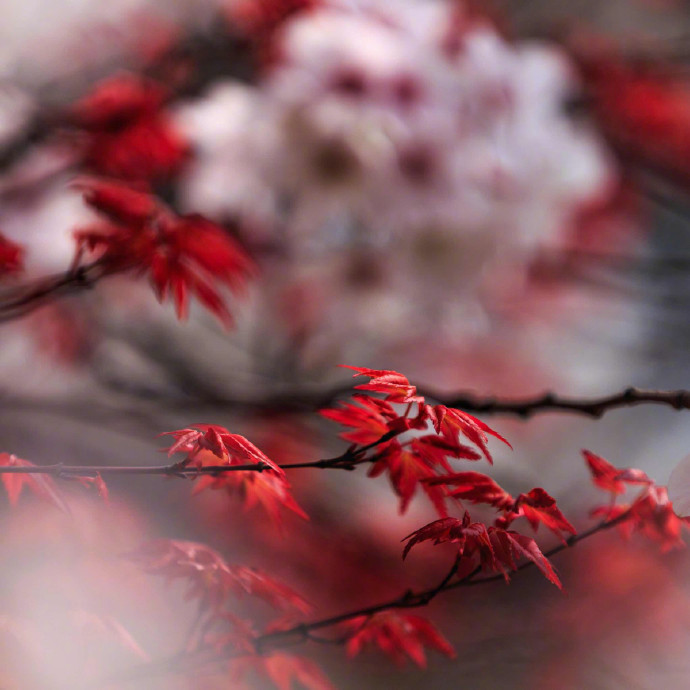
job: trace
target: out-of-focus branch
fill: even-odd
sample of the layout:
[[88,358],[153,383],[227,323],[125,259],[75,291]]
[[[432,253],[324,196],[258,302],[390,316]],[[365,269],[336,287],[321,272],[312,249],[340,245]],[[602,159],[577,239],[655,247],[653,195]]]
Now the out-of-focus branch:
[[[372,615],[385,610],[415,608],[426,606],[441,593],[464,587],[486,584],[505,579],[502,573],[480,578],[476,577],[481,571],[480,565],[461,579],[453,581],[458,565],[457,560],[450,570],[438,584],[430,588],[417,591],[409,590],[398,597],[385,602],[362,608],[328,618],[294,626],[285,630],[274,631],[260,636],[256,640],[257,650],[263,651],[272,645],[279,646],[296,637],[306,640],[321,641],[310,636],[313,631],[334,626],[355,618]],[[626,511],[614,519],[602,522],[585,531],[571,537],[564,542],[544,552],[544,556],[549,558],[574,545],[600,532],[607,530],[624,521],[630,514]],[[533,561],[527,560],[517,566],[516,572],[536,566]]]
[[15,320],[27,315],[48,302],[68,294],[79,292],[92,288],[94,284],[107,275],[99,261],[90,264],[70,269],[63,273],[41,279],[30,284],[6,289],[0,292],[0,323]]
[[[272,649],[282,648],[309,641],[321,644],[340,645],[345,644],[352,634],[333,637],[320,637],[316,632],[359,618],[367,618],[384,611],[425,607],[440,594],[465,587],[488,584],[505,578],[500,574],[479,578],[481,570],[480,565],[462,578],[454,580],[459,564],[457,558],[442,580],[432,587],[418,591],[410,590],[390,600],[322,619],[263,634],[253,640],[257,653],[264,653]],[[146,664],[109,679],[97,688],[112,682],[138,680],[143,678],[212,665],[224,663],[243,654],[209,654],[209,649],[201,649],[194,652],[183,652],[169,658]],[[626,511],[614,519],[601,522],[589,529],[571,537],[564,542],[544,552],[544,556],[549,558],[574,545],[623,522],[630,514]],[[517,566],[515,572],[526,570],[535,565],[534,561],[526,560]]]

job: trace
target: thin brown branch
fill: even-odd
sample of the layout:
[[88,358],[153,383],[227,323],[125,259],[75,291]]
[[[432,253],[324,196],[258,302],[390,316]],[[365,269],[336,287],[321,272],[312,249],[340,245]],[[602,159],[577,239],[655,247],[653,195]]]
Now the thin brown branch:
[[[305,639],[313,639],[310,634],[314,631],[335,626],[341,623],[363,616],[369,616],[385,610],[416,608],[426,606],[440,594],[460,588],[485,584],[505,579],[502,573],[478,579],[475,577],[482,571],[479,566],[466,576],[453,582],[458,565],[457,560],[442,581],[431,588],[417,591],[409,590],[396,598],[370,606],[361,608],[327,618],[294,626],[285,630],[268,633],[256,638],[257,650],[262,651],[273,645],[280,646],[283,640],[298,637]],[[571,537],[563,543],[544,552],[544,556],[549,558],[600,532],[607,530],[624,521],[630,515],[628,511],[613,519],[602,522],[585,531]],[[516,573],[535,566],[535,562],[526,560],[516,568]]]
[[[690,391],[682,389],[676,390],[659,390],[630,387],[618,393],[602,397],[588,398],[565,397],[549,392],[532,397],[517,399],[502,399],[491,397],[483,398],[470,393],[461,393],[453,396],[437,396],[446,406],[459,408],[469,412],[484,414],[508,414],[528,418],[537,413],[552,412],[567,412],[586,416],[597,419],[610,410],[647,404],[656,404],[671,407],[676,410],[690,409]],[[428,393],[429,397],[436,398],[436,394]]]
[[[186,466],[178,462],[163,465],[143,466],[126,466],[70,465],[59,463],[48,465],[16,465],[0,466],[0,474],[41,474],[63,479],[115,475],[158,475],[185,478],[195,478],[202,475],[210,475],[215,476],[231,472],[255,471],[260,472],[268,470],[271,466],[260,461],[256,463],[207,465],[199,467],[193,466]],[[385,443],[401,433],[400,431],[390,431],[375,441],[364,446],[348,448],[343,454],[332,458],[280,465],[281,469],[334,469],[353,470],[357,465],[372,462],[376,457],[365,455],[368,451]]]
[[83,291],[90,289],[107,274],[99,262],[95,262],[90,264],[70,269],[65,272],[39,280],[27,285],[9,288],[0,293],[0,323],[18,319],[29,314],[49,301],[65,295]]
[[[287,629],[266,633],[254,639],[256,653],[264,653],[270,649],[281,648],[310,641],[318,644],[339,645],[345,644],[352,634],[335,637],[316,636],[316,631],[335,627],[345,622],[358,618],[368,618],[377,613],[388,610],[418,608],[426,606],[440,594],[464,587],[488,584],[504,579],[503,573],[481,578],[476,577],[481,571],[481,566],[477,566],[471,573],[453,582],[459,564],[457,558],[444,578],[434,586],[418,591],[408,590],[399,596],[390,600],[311,622],[298,624]],[[214,656],[209,657],[209,649],[201,649],[192,653],[182,652],[171,657],[143,665],[108,681],[136,680],[154,675],[170,673],[179,669],[200,668],[208,664],[221,664],[242,654]],[[628,518],[629,510],[614,519],[602,522],[585,531],[571,537],[563,543],[543,552],[549,558],[597,534],[610,529]],[[534,562],[527,560],[517,566],[515,573],[534,567]]]

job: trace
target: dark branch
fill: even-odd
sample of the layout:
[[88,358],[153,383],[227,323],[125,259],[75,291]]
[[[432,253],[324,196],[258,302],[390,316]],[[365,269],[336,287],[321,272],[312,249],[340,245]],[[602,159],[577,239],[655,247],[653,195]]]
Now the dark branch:
[[[42,474],[64,479],[113,475],[159,475],[184,478],[193,478],[203,475],[215,476],[231,472],[255,471],[262,472],[270,469],[270,465],[260,461],[256,463],[207,465],[202,467],[188,466],[178,462],[164,465],[146,466],[125,466],[67,465],[60,463],[49,465],[18,465],[0,466],[0,474]],[[368,445],[348,448],[343,454],[332,458],[280,465],[281,469],[335,469],[352,470],[359,464],[372,462],[377,456],[366,456],[368,451],[385,443],[401,433],[400,431],[390,431]]]
[[[263,653],[270,649],[287,647],[309,641],[321,644],[338,645],[345,644],[352,634],[327,637],[316,635],[316,631],[337,626],[345,622],[359,618],[368,618],[377,613],[388,610],[418,608],[426,606],[440,594],[465,587],[487,584],[505,579],[503,573],[481,578],[476,577],[481,571],[481,566],[477,566],[472,572],[460,579],[453,581],[458,569],[458,559],[456,559],[449,571],[439,583],[432,587],[418,591],[408,590],[399,596],[390,600],[311,622],[299,624],[287,629],[266,633],[254,639],[256,653]],[[186,652],[132,669],[116,679],[110,678],[108,682],[115,680],[135,680],[154,675],[170,673],[180,669],[200,668],[206,665],[222,663],[243,654],[209,655],[209,649],[201,649],[192,653]],[[602,522],[585,531],[570,537],[567,541],[544,552],[545,557],[549,558],[601,532],[608,530],[628,518],[629,510],[614,519]],[[534,562],[528,560],[518,565],[515,572],[519,572],[535,566]]]

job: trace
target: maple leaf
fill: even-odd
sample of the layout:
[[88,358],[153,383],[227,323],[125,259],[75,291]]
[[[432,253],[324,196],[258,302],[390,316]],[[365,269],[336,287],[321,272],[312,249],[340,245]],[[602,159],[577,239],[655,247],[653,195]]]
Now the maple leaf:
[[451,543],[456,545],[459,557],[471,558],[477,555],[480,566],[493,566],[494,558],[492,546],[486,526],[482,523],[472,522],[469,513],[465,512],[462,520],[451,517],[442,518],[431,523],[410,534],[401,541],[408,541],[403,551],[403,559],[405,559],[411,548],[420,542],[432,540],[435,546],[442,543]]
[[[387,471],[391,483],[396,493],[401,498],[399,510],[401,514],[406,511],[419,483],[436,476],[436,471],[432,463],[416,450],[413,446],[407,447],[402,446],[398,441],[393,440],[381,446],[374,463],[367,476],[375,477]],[[447,515],[444,502],[446,491],[423,482],[422,487],[440,515]]]
[[690,528],[690,517],[679,517],[675,512],[665,487],[653,485],[649,485],[631,504],[602,506],[591,511],[591,515],[603,517],[605,521],[620,520],[618,525],[619,529],[624,536],[629,538],[633,533],[638,533],[660,544],[662,552],[685,547],[685,543],[682,538],[683,530]]
[[24,249],[1,234],[0,235],[0,278],[18,273],[23,270],[23,265]]
[[307,515],[291,495],[290,486],[284,471],[258,448],[243,436],[231,433],[223,427],[198,423],[195,427],[163,433],[174,437],[175,441],[168,450],[168,456],[180,451],[188,454],[181,466],[192,462],[198,467],[222,465],[257,465],[262,471],[251,470],[219,473],[215,475],[206,474],[195,479],[196,483],[193,493],[196,494],[206,489],[225,490],[229,493],[239,495],[243,500],[245,511],[260,505],[277,525],[281,525],[281,509],[286,508],[304,519],[308,519]]
[[502,573],[508,581],[508,570],[518,570],[520,559],[525,558],[534,563],[547,579],[560,589],[562,588],[560,581],[549,561],[540,549],[535,540],[517,532],[494,527],[490,527],[488,531],[495,557],[494,568]]
[[441,405],[436,405],[435,412],[438,426],[441,434],[452,441],[456,441],[460,433],[477,446],[489,463],[493,464],[493,460],[488,448],[488,439],[487,435],[491,435],[500,440],[512,449],[511,445],[504,437],[477,418],[463,411]]
[[247,673],[251,671],[260,677],[267,678],[279,690],[291,690],[295,680],[308,690],[336,690],[315,662],[306,658],[278,651],[264,655],[248,655],[235,660],[231,663],[232,675],[232,680],[236,682],[243,680]]
[[369,616],[361,616],[348,621],[345,627],[351,634],[346,643],[346,653],[351,659],[370,646],[377,647],[393,660],[396,664],[402,665],[408,657],[420,668],[426,668],[427,662],[424,647],[434,649],[451,658],[455,658],[455,653],[451,645],[429,621],[419,616],[391,611],[382,611]]
[[228,564],[219,552],[203,544],[187,541],[159,539],[143,544],[137,549],[124,555],[146,572],[166,577],[168,581],[180,579],[188,582],[187,599],[198,599],[201,607],[217,612],[230,595],[237,597],[248,595],[259,598],[277,610],[306,613],[311,609],[310,605],[291,588],[258,569]]
[[193,462],[199,467],[210,463],[199,460],[199,455],[204,451],[209,451],[218,459],[227,464],[256,464],[263,467],[265,471],[271,471],[282,477],[286,476],[284,471],[264,454],[260,449],[243,436],[229,432],[226,428],[217,425],[203,424],[196,424],[192,427],[169,432],[164,432],[160,435],[172,435],[176,440],[167,450],[169,457],[175,453],[180,452],[188,453],[183,465]]
[[[42,474],[24,473],[2,473],[2,481],[11,505],[15,506],[25,486],[36,495],[50,501],[65,513],[70,511],[56,489],[52,479]],[[34,467],[35,465],[12,454],[0,453],[0,466],[11,467]]]
[[577,533],[574,527],[565,517],[557,506],[555,499],[543,489],[536,487],[526,494],[520,494],[515,502],[513,514],[509,516],[510,520],[523,516],[527,519],[531,527],[536,531],[540,524],[544,525],[564,541],[562,532],[570,532],[573,536]]
[[351,369],[357,372],[353,377],[362,376],[368,376],[372,380],[368,383],[355,386],[356,389],[382,393],[385,394],[385,400],[394,403],[424,403],[423,397],[416,395],[416,387],[410,384],[409,380],[403,375],[397,372],[390,370],[378,370],[352,366],[348,365],[339,365],[343,367]]
[[122,73],[103,81],[73,107],[74,121],[88,132],[84,154],[87,166],[98,173],[130,180],[149,180],[169,175],[177,170],[187,155],[187,146],[162,109],[168,95],[166,89],[154,81],[129,73]]
[[86,178],[76,182],[74,187],[82,191],[85,202],[96,211],[106,216],[112,223],[135,224],[141,224],[146,222],[158,212],[158,205],[155,199],[148,193],[134,188],[130,185],[116,181],[93,178]]
[[424,481],[430,485],[440,485],[457,487],[450,492],[450,496],[476,504],[481,503],[490,505],[500,510],[511,510],[514,505],[514,498],[495,482],[491,477],[479,472],[462,472],[428,479]]
[[601,457],[587,450],[583,450],[582,453],[592,473],[594,484],[599,487],[614,494],[621,494],[625,492],[627,484],[645,484],[649,485],[653,483],[652,481],[643,471],[635,469],[620,469],[615,467],[611,464]]
[[341,402],[339,408],[332,408],[320,410],[319,415],[345,426],[351,427],[355,430],[339,434],[341,438],[360,445],[367,445],[376,441],[390,431],[390,423],[400,417],[388,402],[360,394],[356,394],[352,396],[358,404],[346,402]]
[[225,230],[198,214],[177,216],[152,197],[148,197],[142,192],[114,183],[82,182],[87,201],[108,219],[74,231],[78,254],[86,251],[94,255],[105,273],[132,272],[138,275],[148,275],[159,301],[172,299],[179,319],[185,319],[188,313],[189,294],[193,295],[226,326],[232,325],[232,317],[217,286],[223,286],[236,293],[242,292],[250,275],[254,272],[254,265],[245,252]]

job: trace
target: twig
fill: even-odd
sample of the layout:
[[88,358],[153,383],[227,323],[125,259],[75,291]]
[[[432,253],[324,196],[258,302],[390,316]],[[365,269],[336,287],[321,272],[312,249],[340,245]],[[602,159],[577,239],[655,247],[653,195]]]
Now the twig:
[[[337,625],[343,622],[363,616],[369,616],[385,610],[414,608],[426,606],[441,593],[464,587],[486,584],[505,579],[502,573],[478,579],[475,578],[481,571],[480,565],[462,579],[452,582],[458,567],[457,559],[448,573],[439,584],[433,587],[415,592],[410,590],[391,600],[309,623],[304,623],[285,630],[268,633],[256,638],[255,644],[260,651],[269,645],[278,643],[285,638],[299,636],[306,639],[313,631]],[[562,543],[543,553],[548,558],[600,532],[607,530],[624,521],[630,515],[628,510],[614,519],[602,522],[587,530],[571,537]],[[519,565],[515,573],[535,566],[533,561],[527,560]]]
[[[482,578],[475,578],[481,571],[480,565],[464,577],[453,582],[460,560],[456,558],[450,570],[439,583],[432,587],[418,591],[408,590],[398,597],[376,604],[308,623],[302,623],[287,629],[267,633],[254,639],[256,653],[264,653],[269,649],[281,648],[309,641],[320,644],[337,645],[345,644],[352,634],[330,637],[315,635],[315,631],[337,626],[345,622],[358,618],[368,618],[377,613],[388,610],[418,608],[426,606],[440,594],[464,587],[488,584],[505,579],[503,573]],[[158,674],[170,673],[189,664],[196,668],[209,664],[223,663],[233,658],[244,656],[245,653],[208,657],[209,650],[200,649],[193,653],[179,653],[171,657],[137,667],[121,675],[117,679],[111,678],[107,682],[115,680],[135,680]],[[630,511],[626,511],[614,519],[602,522],[585,531],[570,537],[567,541],[544,552],[544,556],[549,558],[574,545],[589,538],[598,533],[608,530],[627,519]],[[527,560],[517,566],[515,573],[534,567],[535,562]]]
[[549,392],[531,398],[513,399],[502,399],[490,397],[483,398],[469,393],[462,393],[446,397],[427,392],[428,396],[439,400],[448,407],[455,407],[471,412],[487,414],[509,414],[527,418],[537,413],[550,412],[570,412],[598,419],[611,409],[636,406],[644,404],[655,404],[669,406],[676,410],[690,409],[690,391],[682,389],[676,390],[659,390],[630,387],[618,393],[597,398],[575,398],[565,397]]
[[[260,461],[256,463],[238,464],[225,464],[201,466],[184,466],[178,462],[164,465],[144,466],[122,466],[70,465],[59,463],[48,465],[16,465],[0,466],[0,474],[41,474],[63,479],[73,479],[81,477],[94,477],[98,475],[159,475],[184,478],[194,478],[201,475],[209,475],[214,476],[231,472],[243,472],[248,471],[263,472],[270,469],[270,465]],[[364,446],[348,448],[342,455],[331,458],[305,462],[279,465],[280,469],[334,469],[353,470],[357,465],[374,461],[377,456],[365,456],[368,451],[385,443],[401,433],[400,431],[390,431],[375,441]]]

